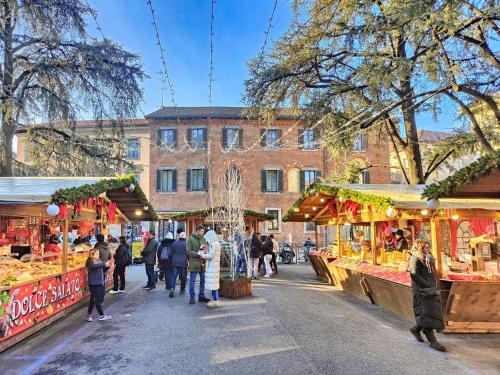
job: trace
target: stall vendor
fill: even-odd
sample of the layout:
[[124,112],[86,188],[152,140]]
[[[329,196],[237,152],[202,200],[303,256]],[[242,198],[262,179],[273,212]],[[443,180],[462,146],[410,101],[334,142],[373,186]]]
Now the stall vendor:
[[62,250],[58,245],[58,240],[56,235],[51,235],[48,243],[44,248],[44,253],[56,253],[58,258],[61,254]]
[[407,241],[405,237],[404,238],[404,234],[403,230],[399,229],[395,232],[395,236],[397,240],[396,245],[396,250],[402,252],[409,249],[409,246]]
[[385,247],[387,252],[391,252],[395,250],[396,250],[397,240],[392,231],[392,227],[387,227],[384,229],[383,236],[383,243]]

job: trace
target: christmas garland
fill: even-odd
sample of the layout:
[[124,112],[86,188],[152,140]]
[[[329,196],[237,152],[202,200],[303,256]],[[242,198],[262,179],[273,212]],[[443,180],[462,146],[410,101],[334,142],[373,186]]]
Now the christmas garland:
[[454,174],[439,182],[426,186],[422,194],[423,198],[428,200],[442,198],[451,196],[461,188],[466,185],[472,184],[482,177],[489,175],[492,171],[500,169],[500,150],[495,151],[483,156],[474,162],[458,171]]
[[[179,221],[191,216],[201,216],[203,217],[211,215],[213,209],[207,208],[190,211],[170,216],[170,219],[174,220]],[[275,217],[269,214],[250,210],[243,210],[245,216],[250,216],[255,217],[259,219],[266,220],[273,220]],[[213,210],[215,214],[218,212],[227,209],[224,207],[215,207]]]
[[87,184],[77,187],[57,190],[51,197],[52,203],[60,205],[74,205],[75,203],[99,196],[100,194],[108,191],[122,188],[134,184],[135,187],[134,192],[138,197],[141,205],[148,207],[148,211],[154,220],[158,220],[158,215],[135,179],[134,175],[126,175],[128,176],[102,180],[93,184]]
[[307,198],[314,194],[319,193],[329,196],[335,196],[343,198],[345,200],[350,200],[359,204],[368,205],[379,208],[395,207],[395,202],[391,198],[387,198],[368,193],[361,192],[356,190],[348,189],[341,186],[330,185],[326,185],[319,183],[315,183],[307,188],[301,195],[298,200],[294,203],[282,219],[283,223],[289,220],[294,216],[301,205]]

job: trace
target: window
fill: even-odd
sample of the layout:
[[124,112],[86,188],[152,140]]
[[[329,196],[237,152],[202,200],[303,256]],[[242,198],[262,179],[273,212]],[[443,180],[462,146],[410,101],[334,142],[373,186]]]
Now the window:
[[140,144],[139,139],[135,138],[131,139],[127,139],[126,141],[127,147],[127,158],[129,159],[138,160],[140,157]]
[[157,171],[157,191],[162,192],[173,192],[177,191],[177,175],[176,170],[172,168],[173,169],[161,169]]
[[316,150],[318,147],[318,133],[316,130],[312,129],[300,129],[299,132],[299,146],[303,148],[301,149],[308,150]]
[[359,133],[357,139],[354,141],[353,146],[353,151],[366,151],[367,147],[367,142],[366,135],[363,133]]
[[283,172],[280,170],[261,170],[261,182],[262,192],[283,192]]
[[273,216],[272,220],[267,222],[267,231],[271,232],[279,232],[280,230],[281,219],[280,217],[281,209],[277,208],[268,208],[270,209],[266,209],[266,213],[267,213]]
[[261,145],[262,147],[273,148],[277,148],[281,146],[281,141],[282,131],[279,129],[261,129],[260,139],[261,141]]
[[309,186],[315,182],[316,182],[320,175],[320,172],[316,170],[303,170],[301,171],[300,180],[300,189],[302,193],[308,186]]
[[191,129],[188,129],[188,142],[191,148],[198,149],[203,148],[206,146],[207,140],[207,133],[205,128],[195,128]]
[[223,130],[223,148],[226,149],[237,149],[241,147],[242,145],[242,129],[236,128],[226,128],[224,129]]
[[177,147],[177,129],[169,128],[165,129],[160,129],[158,130],[158,134],[157,145],[160,147],[170,148],[174,148]]
[[309,232],[315,232],[315,223],[313,222],[308,222],[304,223],[304,232],[308,233]]
[[187,174],[186,185],[187,191],[207,191],[208,173],[207,169],[188,169]]

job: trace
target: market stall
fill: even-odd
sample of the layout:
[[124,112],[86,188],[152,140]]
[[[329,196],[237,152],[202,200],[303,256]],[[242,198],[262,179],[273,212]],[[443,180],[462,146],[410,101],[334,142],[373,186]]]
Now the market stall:
[[[157,219],[156,214],[132,176],[114,179],[94,178],[0,178],[0,352],[61,317],[88,297],[85,262],[98,234],[123,233],[124,224],[135,217],[145,221]],[[105,276],[108,285],[112,280],[112,265]],[[112,254],[118,244],[112,239],[108,244]]]
[[[458,177],[447,182],[448,189],[427,187],[424,194],[425,186],[393,185],[350,185],[316,184],[307,189],[284,217],[288,221],[313,221],[318,225],[327,225],[334,233],[335,241],[320,252],[313,254],[315,270],[325,282],[331,278],[333,283],[351,294],[413,320],[411,285],[410,275],[407,271],[409,252],[414,241],[420,239],[430,242],[442,282],[442,300],[447,332],[500,332],[500,271],[499,267],[500,199],[498,166],[485,167],[484,157],[463,172],[469,178],[459,190],[449,188]],[[430,196],[429,191],[448,191],[447,195]],[[470,178],[472,170],[480,170],[475,178]]]

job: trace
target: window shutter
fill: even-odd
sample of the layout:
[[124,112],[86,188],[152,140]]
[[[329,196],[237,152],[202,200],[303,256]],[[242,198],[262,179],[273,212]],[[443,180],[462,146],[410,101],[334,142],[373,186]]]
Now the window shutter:
[[157,171],[156,184],[156,190],[157,192],[161,191],[161,170],[158,169]]
[[172,172],[172,191],[176,192],[177,190],[177,171],[174,169]]
[[203,174],[203,187],[204,191],[208,191],[208,170],[209,169],[205,168]]
[[224,149],[227,149],[228,147],[228,132],[226,128],[223,128],[222,131],[222,145]]
[[299,148],[303,148],[304,144],[304,129],[298,129],[298,146]]
[[261,190],[262,192],[266,192],[267,191],[266,184],[266,170],[261,170]]
[[314,180],[319,181],[319,179],[321,176],[321,171],[317,170],[319,171],[316,171],[316,179]]
[[278,129],[277,132],[277,146],[280,147],[281,147],[283,142],[282,139],[283,133],[282,129]]
[[243,130],[241,127],[239,130],[239,148],[242,148],[243,146]]
[[265,147],[266,145],[266,129],[260,129],[260,143],[261,147]]
[[160,147],[161,147],[163,142],[162,137],[162,131],[163,130],[159,129],[157,131],[157,146]]
[[208,143],[207,140],[208,142],[208,128],[205,128],[202,130],[203,134],[203,147],[207,147]]
[[362,150],[366,151],[367,149],[368,144],[367,143],[367,137],[366,133],[360,133],[361,137],[362,145]]
[[172,147],[175,148],[179,147],[178,146],[178,131],[177,129],[173,129],[173,143]]
[[321,131],[319,127],[315,127],[313,131],[314,135],[314,146],[315,148],[319,148],[320,145]]
[[300,192],[303,192],[305,189],[305,172],[301,170],[300,173]]
[[282,193],[283,191],[283,172],[284,171],[280,170],[278,172],[278,192]]
[[191,146],[192,148],[192,129],[187,129],[187,142],[190,148]]
[[191,191],[191,170],[189,169],[187,169],[186,176],[186,191]]

